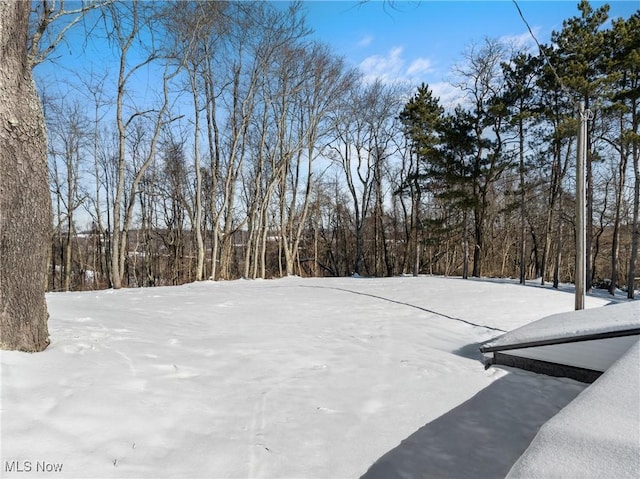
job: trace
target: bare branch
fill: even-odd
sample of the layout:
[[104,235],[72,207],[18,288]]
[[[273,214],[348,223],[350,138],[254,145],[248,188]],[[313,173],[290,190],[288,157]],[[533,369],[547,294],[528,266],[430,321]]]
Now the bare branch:
[[[56,0],[41,0],[40,4],[32,11],[29,44],[28,60],[32,69],[36,66],[45,61],[48,57],[65,38],[68,32],[86,16],[92,10],[101,8],[113,2],[115,0],[83,0],[80,8],[65,10],[65,0],[61,0],[56,4]],[[64,20],[70,18],[69,22],[65,25],[56,33],[52,32],[52,25],[62,24]],[[48,32],[53,37],[46,45],[42,45]]]

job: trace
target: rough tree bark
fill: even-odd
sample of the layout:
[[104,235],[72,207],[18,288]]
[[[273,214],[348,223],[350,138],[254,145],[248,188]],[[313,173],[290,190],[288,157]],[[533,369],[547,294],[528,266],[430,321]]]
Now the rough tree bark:
[[49,193],[46,154],[46,135],[41,107],[32,78],[27,49],[28,20],[31,3],[0,0],[0,291],[0,348],[33,352],[44,350],[49,344],[47,322],[48,316],[45,298],[48,251],[51,229],[51,207]]

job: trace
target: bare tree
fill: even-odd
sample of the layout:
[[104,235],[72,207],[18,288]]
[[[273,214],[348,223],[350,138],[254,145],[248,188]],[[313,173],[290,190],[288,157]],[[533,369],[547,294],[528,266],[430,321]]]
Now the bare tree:
[[[118,50],[119,58],[119,70],[117,84],[116,111],[116,120],[118,135],[118,149],[117,158],[118,170],[116,182],[116,189],[113,201],[113,226],[111,248],[111,268],[112,286],[117,289],[122,286],[128,245],[128,233],[133,217],[135,202],[138,186],[144,175],[145,171],[152,163],[161,130],[168,120],[167,114],[170,101],[168,87],[169,82],[176,72],[168,73],[169,65],[165,65],[162,80],[162,89],[159,107],[142,110],[138,106],[125,103],[132,78],[138,70],[158,59],[157,51],[150,45],[151,51],[143,58],[131,66],[129,57],[134,44],[149,27],[151,17],[139,0],[126,4],[110,5],[108,10],[113,27],[111,38]],[[125,192],[126,184],[126,171],[128,162],[127,141],[130,129],[136,120],[143,117],[148,118],[151,123],[151,131],[148,150],[144,153],[144,158],[135,170],[127,192]]]
[[329,128],[328,115],[338,104],[355,79],[355,74],[345,69],[341,60],[333,56],[325,46],[320,44],[303,45],[285,48],[278,57],[276,70],[272,76],[276,79],[277,88],[270,93],[272,108],[273,141],[275,148],[271,147],[272,173],[276,178],[277,213],[279,228],[280,274],[293,275],[298,264],[301,239],[306,226],[313,189],[314,163],[323,147],[321,139],[325,139]]
[[287,14],[270,11],[269,5],[261,4],[247,10],[243,4],[234,5],[237,17],[230,31],[228,41],[229,55],[226,59],[227,80],[221,93],[222,101],[227,118],[226,133],[220,139],[220,169],[217,175],[221,200],[215,214],[215,228],[221,241],[214,243],[214,250],[219,256],[219,277],[228,278],[231,272],[233,241],[233,236],[247,219],[239,221],[236,215],[236,208],[238,181],[242,172],[249,148],[251,128],[259,102],[259,91],[276,48],[282,41],[280,34]]
[[[278,135],[284,131],[281,126],[270,122],[283,120],[281,116],[274,116],[273,112],[289,101],[289,96],[273,96],[289,90],[274,89],[269,76],[272,65],[283,51],[308,33],[300,13],[300,5],[294,4],[287,12],[274,9],[262,3],[259,7],[243,13],[243,23],[236,25],[230,39],[234,55],[230,58],[232,90],[224,96],[229,116],[229,134],[223,142],[223,157],[227,158],[222,190],[224,199],[221,210],[223,228],[221,232],[222,244],[220,262],[221,275],[228,274],[231,257],[231,234],[239,229],[234,213],[236,181],[241,173],[250,179],[252,184],[245,185],[244,194],[247,212],[244,220],[249,226],[249,238],[245,252],[244,275],[257,275],[258,265],[264,277],[269,207],[277,184],[291,151]],[[250,153],[254,161],[246,165]]]
[[368,217],[375,206],[377,214],[382,215],[382,200],[378,194],[382,194],[382,174],[388,147],[391,137],[387,129],[391,120],[396,117],[399,111],[400,103],[395,87],[384,85],[379,80],[369,85],[357,84],[349,93],[343,102],[343,106],[333,120],[333,133],[336,138],[331,144],[334,160],[342,170],[352,202],[356,245],[353,269],[354,274],[363,274],[365,267],[365,228]]
[[45,61],[60,43],[65,41],[65,37],[70,30],[83,20],[90,11],[100,8],[113,2],[115,0],[86,0],[72,2],[74,7],[67,10],[65,0],[40,0],[32,2],[34,7],[31,13],[28,46],[29,50],[28,58],[32,68]]
[[[212,70],[213,58],[227,32],[227,2],[207,2],[201,0],[170,5],[162,14],[163,21],[172,35],[174,42],[170,54],[187,73],[187,88],[191,94],[193,105],[193,150],[195,181],[193,215],[193,230],[195,234],[197,251],[196,280],[204,280],[205,258],[205,249],[203,231],[203,183],[201,161],[201,142],[202,128],[201,116],[204,111],[207,122],[210,153],[214,157],[216,149],[215,143],[217,136],[215,132],[215,96],[211,95],[215,88],[214,77]],[[212,158],[211,165],[215,181],[218,176],[218,164]],[[213,102],[212,108],[208,107]]]
[[185,140],[176,136],[172,131],[168,131],[162,141],[160,151],[162,160],[159,189],[160,213],[162,217],[163,231],[159,233],[168,259],[166,267],[165,281],[172,285],[182,284],[185,275],[183,260],[185,254],[187,210],[187,187],[188,179],[185,152]]
[[373,158],[373,192],[374,196],[373,227],[374,262],[373,271],[376,276],[381,275],[391,276],[394,272],[394,265],[389,247],[385,207],[385,202],[389,189],[388,182],[390,158],[396,153],[396,143],[393,138],[399,132],[398,115],[402,105],[401,99],[404,93],[400,87],[394,86],[383,86],[379,84],[374,84],[367,98],[365,118],[370,131],[369,150]]
[[4,1],[0,2],[0,118],[0,239],[0,348],[33,352],[45,349],[50,344],[47,323],[48,316],[45,298],[46,272],[51,226],[51,204],[47,184],[46,138],[41,107],[32,78],[27,48],[28,21],[30,2]]
[[[93,160],[92,171],[94,181],[92,194],[87,195],[89,201],[86,209],[93,221],[93,233],[95,244],[93,256],[92,269],[94,275],[100,275],[93,279],[106,279],[107,285],[110,286],[109,262],[107,261],[109,248],[109,238],[106,232],[103,215],[103,195],[108,187],[105,183],[105,179],[101,172],[105,162],[101,160],[101,145],[105,138],[104,133],[101,129],[101,123],[105,117],[108,106],[112,103],[106,94],[105,84],[109,72],[103,72],[99,74],[89,71],[88,74],[80,78],[86,94],[91,99],[91,130],[89,134],[91,138],[91,155]],[[107,202],[105,210],[108,214],[109,207]]]
[[[60,241],[62,284],[63,291],[69,291],[71,287],[72,266],[73,258],[73,242],[76,236],[75,223],[75,214],[77,209],[81,207],[85,199],[80,188],[82,160],[85,156],[88,143],[87,133],[89,124],[80,105],[77,101],[67,106],[63,100],[59,105],[49,104],[47,118],[49,137],[50,167],[52,186],[56,199],[57,220],[55,230]],[[51,273],[56,274],[55,270]]]

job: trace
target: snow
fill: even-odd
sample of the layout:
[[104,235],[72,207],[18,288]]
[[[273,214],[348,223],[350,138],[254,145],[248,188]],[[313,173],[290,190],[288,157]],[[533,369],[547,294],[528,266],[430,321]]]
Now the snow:
[[508,333],[488,343],[484,347],[494,347],[520,344],[524,343],[611,332],[621,331],[640,328],[640,302],[635,301],[608,305],[606,309],[587,309],[575,312],[554,314],[531,323]]
[[508,478],[567,478],[578,477],[582,479],[610,477],[619,479],[640,477],[640,342],[637,343],[602,376],[557,415],[544,425],[526,452],[513,467],[509,473]]
[[[0,352],[0,469],[2,477],[34,477],[97,478],[334,478],[369,477],[410,477],[423,476],[470,477],[504,477],[544,424],[582,391],[585,384],[506,368],[484,368],[478,346],[501,334],[551,314],[573,310],[574,297],[569,293],[514,284],[431,277],[376,279],[352,278],[214,282],[196,283],[177,287],[48,294],[51,344],[43,353]],[[602,306],[607,301],[588,296],[587,307]]]

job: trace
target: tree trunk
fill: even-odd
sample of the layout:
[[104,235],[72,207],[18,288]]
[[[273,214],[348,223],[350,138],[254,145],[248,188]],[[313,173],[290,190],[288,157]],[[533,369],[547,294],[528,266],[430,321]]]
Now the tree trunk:
[[462,275],[463,279],[468,279],[469,269],[469,245],[468,222],[468,213],[465,211],[463,214],[463,271]]
[[553,279],[553,288],[558,289],[560,281],[560,271],[562,256],[562,246],[563,222],[561,217],[561,213],[563,209],[563,204],[562,187],[560,187],[558,198],[558,205],[557,222],[555,235],[555,257]]
[[481,262],[484,245],[484,214],[483,212],[485,208],[483,204],[482,209],[478,208],[474,209],[474,232],[475,244],[473,256],[473,262],[472,277],[481,277]]
[[615,202],[614,221],[612,237],[611,258],[611,283],[609,287],[609,293],[614,296],[617,286],[619,273],[618,266],[620,231],[624,190],[626,186],[626,181],[627,157],[626,151],[623,145],[621,145],[620,156],[620,161],[617,182],[615,192]]
[[202,281],[204,278],[204,266],[205,250],[202,232],[202,173],[200,167],[199,149],[200,135],[200,126],[199,122],[200,116],[200,111],[197,81],[194,71],[191,81],[193,94],[194,106],[194,168],[196,177],[195,194],[195,209],[193,229],[195,231],[197,251],[196,281]]
[[[518,122],[519,142],[519,169],[520,191],[520,226],[519,249],[519,283],[526,286],[526,264],[525,260],[526,250],[526,206],[525,173],[525,137],[522,117],[520,117]],[[521,104],[521,111],[523,109]]]
[[421,217],[420,212],[420,207],[421,197],[419,187],[416,183],[415,191],[412,191],[411,231],[410,235],[413,237],[409,239],[409,245],[411,239],[413,239],[414,253],[412,271],[413,276],[418,276],[420,272],[421,244],[421,234],[420,221]]
[[627,283],[628,290],[627,295],[628,299],[634,299],[635,291],[635,283],[636,263],[638,256],[638,252],[640,240],[640,229],[639,225],[640,209],[640,168],[639,159],[640,155],[636,143],[633,148],[633,163],[634,177],[633,212],[633,216],[631,228],[631,253]]
[[51,206],[49,194],[44,121],[27,58],[27,36],[30,2],[0,1],[0,63],[2,70],[0,77],[0,216],[0,348],[32,352],[44,350],[49,344],[47,322],[48,316],[45,298],[48,249],[51,236]]
[[[586,232],[585,257],[586,279],[585,288],[587,292],[591,292],[596,273],[596,261],[599,245],[599,240],[594,238],[594,220],[593,222],[594,207],[593,203],[594,191],[593,164],[593,146],[592,141],[594,120],[593,122],[593,115],[587,125],[587,138],[586,143],[587,147],[585,168],[586,194],[586,215],[585,224]],[[590,102],[588,96],[585,99],[585,106],[586,110],[590,110]]]
[[68,214],[66,238],[65,239],[63,257],[64,255],[64,276],[63,289],[67,292],[71,290],[71,279],[72,257],[73,216],[71,210]]

